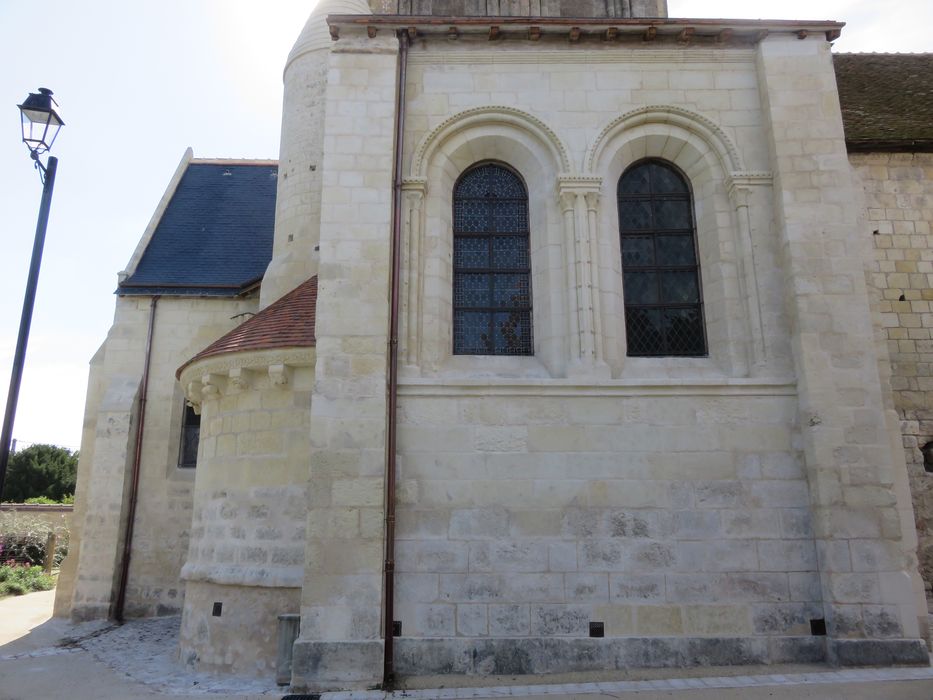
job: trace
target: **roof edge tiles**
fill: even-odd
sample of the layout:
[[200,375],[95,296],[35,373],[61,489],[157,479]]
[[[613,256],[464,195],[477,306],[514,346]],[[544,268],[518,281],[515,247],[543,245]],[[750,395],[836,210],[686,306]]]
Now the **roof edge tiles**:
[[249,290],[264,274],[272,255],[278,169],[275,161],[232,159],[192,159],[189,150],[159,208],[134,256],[131,274],[121,277],[116,294],[123,296],[189,296],[236,297]]
[[241,352],[292,347],[312,347],[316,345],[315,327],[318,277],[315,275],[204,349],[181,366],[176,373],[176,378],[180,378],[182,372],[193,363],[215,356]]
[[926,153],[933,152],[933,53],[836,53],[833,57],[842,111],[847,149],[851,152],[897,152]]

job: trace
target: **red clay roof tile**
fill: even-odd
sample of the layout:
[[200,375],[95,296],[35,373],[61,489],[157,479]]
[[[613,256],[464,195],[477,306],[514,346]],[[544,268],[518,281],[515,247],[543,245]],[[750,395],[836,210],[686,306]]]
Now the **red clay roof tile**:
[[318,277],[314,276],[207,347],[179,368],[175,376],[179,376],[184,368],[196,361],[210,357],[243,351],[290,347],[312,347],[316,345],[315,322]]

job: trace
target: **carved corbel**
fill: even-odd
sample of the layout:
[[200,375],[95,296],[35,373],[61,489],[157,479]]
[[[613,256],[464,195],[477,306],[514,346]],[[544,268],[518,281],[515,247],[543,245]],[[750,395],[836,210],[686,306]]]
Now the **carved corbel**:
[[193,406],[199,406],[203,399],[202,390],[203,387],[200,381],[192,381],[187,384],[185,393],[189,404]]
[[247,389],[251,386],[252,373],[250,370],[242,368],[233,368],[228,371],[229,386],[232,390],[239,391],[243,391]]
[[292,369],[284,364],[269,365],[268,372],[270,379],[272,385],[279,388],[283,388],[289,385],[291,381]]
[[223,392],[226,384],[226,378],[221,375],[212,373],[203,375],[201,379],[201,392],[202,400],[218,399]]

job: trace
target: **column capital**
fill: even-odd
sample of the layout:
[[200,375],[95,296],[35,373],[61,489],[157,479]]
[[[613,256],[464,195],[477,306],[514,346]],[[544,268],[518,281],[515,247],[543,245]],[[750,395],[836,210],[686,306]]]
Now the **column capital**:
[[558,177],[558,192],[561,197],[566,193],[585,194],[589,192],[599,192],[602,185],[602,177],[593,175],[571,175],[563,174]]
[[401,189],[406,192],[423,195],[426,193],[427,187],[427,178],[423,177],[410,177],[402,179]]
[[734,207],[736,208],[748,206],[748,200],[754,188],[759,187],[771,186],[773,183],[773,173],[764,171],[757,172],[747,171],[737,172],[731,172],[727,182],[727,186],[729,195]]

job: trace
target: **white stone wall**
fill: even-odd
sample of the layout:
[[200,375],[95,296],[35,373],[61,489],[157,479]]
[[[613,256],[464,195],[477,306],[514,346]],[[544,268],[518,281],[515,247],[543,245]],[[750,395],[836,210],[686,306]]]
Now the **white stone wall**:
[[[266,675],[275,669],[275,651],[278,614],[297,614],[304,573],[305,535],[309,495],[309,420],[314,358],[314,348],[285,348],[234,353],[203,359],[185,368],[180,378],[189,396],[201,410],[201,429],[190,541],[181,577],[187,588],[180,637],[181,658],[192,667]],[[215,604],[220,604],[220,614],[215,614]]]
[[392,154],[397,42],[390,34],[371,39],[350,34],[335,44],[330,55],[325,124],[319,283],[316,329],[315,387],[311,407],[310,496],[305,576],[301,604],[301,635],[295,646],[294,683],[318,688],[365,687],[379,681],[382,657],[382,580],[385,518],[384,505],[385,401],[392,186]]
[[759,64],[771,138],[772,161],[775,172],[775,208],[787,284],[785,302],[794,332],[791,338],[800,400],[802,445],[811,494],[814,529],[821,566],[821,584],[830,639],[829,659],[841,663],[861,663],[882,648],[877,640],[883,636],[910,639],[915,650],[923,648],[918,640],[926,612],[919,609],[903,521],[905,492],[897,487],[904,467],[891,434],[864,270],[865,242],[860,229],[860,197],[846,153],[837,91],[828,44],[785,37],[770,37],[760,45]]
[[[428,42],[411,50],[405,144],[408,195],[403,358],[421,376],[467,376],[489,372],[532,377],[583,375],[606,377],[695,377],[789,376],[791,362],[770,204],[770,175],[754,51],[692,49],[688,63],[683,52],[664,48],[577,48],[554,42],[537,48],[489,47],[464,41],[453,45]],[[693,188],[710,358],[674,361],[625,357],[616,185],[626,167],[647,156],[668,159],[684,172]],[[470,165],[486,159],[507,161],[524,179],[529,192],[536,349],[534,358],[464,358],[451,355],[451,191],[456,178]],[[585,269],[577,280],[576,263]]]
[[444,388],[404,387],[402,402],[397,616],[407,637],[587,637],[589,621],[604,621],[606,636],[691,636],[808,635],[810,619],[822,617],[805,473],[795,446],[796,401],[792,386],[719,385],[692,397],[677,396],[675,386],[642,388],[488,384]]
[[[234,316],[255,310],[258,299],[191,299],[163,297],[157,303],[141,463],[139,492],[125,610],[128,617],[174,614],[181,611],[184,589],[179,576],[187,552],[194,476],[192,470],[178,469],[178,463],[184,396],[175,378],[177,367],[243,320]],[[138,405],[150,308],[149,297],[117,297],[114,325],[95,359],[90,381],[75,508],[77,541],[63,567],[74,572],[74,584],[61,586],[57,594],[56,613],[81,618],[108,617],[119,580],[138,413]]]
[[[403,306],[397,615],[405,638],[439,640],[439,667],[467,648],[452,638],[582,637],[591,621],[605,621],[607,636],[756,637],[810,636],[810,620],[828,620],[832,659],[854,664],[879,650],[858,640],[917,639],[920,632],[895,454],[890,443],[857,229],[857,194],[849,172],[827,43],[788,35],[766,40],[758,49],[580,48],[557,42],[490,45],[472,40],[416,42],[409,59],[406,114]],[[684,172],[693,192],[710,357],[706,358],[626,358],[615,184],[628,166],[648,156],[670,161]],[[451,348],[451,189],[462,171],[481,160],[503,160],[522,176],[529,192],[536,354],[534,358],[454,357]],[[411,643],[410,668],[429,648]]]
[[905,153],[851,154],[850,160],[864,193],[867,215],[861,235],[872,243],[868,268],[872,285],[876,291],[880,328],[890,361],[894,406],[897,410],[908,469],[913,508],[907,526],[916,525],[919,538],[919,557],[928,597],[933,579],[933,478],[925,466],[921,449],[933,439],[933,305],[933,155]]

